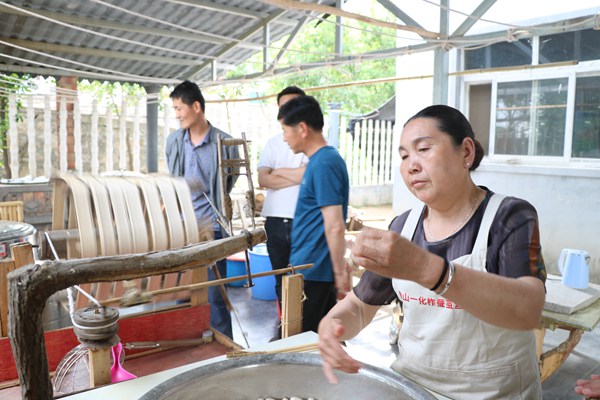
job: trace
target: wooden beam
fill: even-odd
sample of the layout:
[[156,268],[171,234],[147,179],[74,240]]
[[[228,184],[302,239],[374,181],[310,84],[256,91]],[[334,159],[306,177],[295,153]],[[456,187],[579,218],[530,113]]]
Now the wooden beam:
[[298,1],[288,0],[258,0],[264,3],[276,6],[285,9],[291,9],[309,11],[314,11],[320,13],[336,15],[337,16],[357,20],[376,26],[415,33],[425,38],[435,39],[439,38],[439,33],[432,32],[418,27],[402,25],[396,23],[384,21],[345,11],[334,7],[312,3],[303,3]]
[[145,277],[165,273],[170,273],[192,268],[206,267],[230,255],[266,241],[265,229],[255,229],[244,234],[187,247],[180,249],[141,254],[58,261],[45,261],[36,265],[29,265],[15,270],[8,274],[9,296],[9,315],[8,332],[20,380],[22,398],[26,400],[52,399],[53,390],[50,380],[42,326],[42,313],[47,300],[52,294],[72,286],[86,283],[115,281]]
[[163,57],[130,52],[126,52],[110,50],[94,49],[86,47],[65,45],[54,44],[37,41],[24,40],[1,37],[0,39],[7,43],[17,46],[37,51],[44,52],[48,54],[63,53],[96,57],[109,58],[129,61],[133,59],[137,61],[143,61],[155,63],[169,64],[189,66],[193,66],[198,64],[198,58],[186,59],[182,57]]
[[0,337],[4,337],[8,334],[7,326],[8,328],[8,293],[7,274],[14,269],[14,261],[10,258],[0,260]]

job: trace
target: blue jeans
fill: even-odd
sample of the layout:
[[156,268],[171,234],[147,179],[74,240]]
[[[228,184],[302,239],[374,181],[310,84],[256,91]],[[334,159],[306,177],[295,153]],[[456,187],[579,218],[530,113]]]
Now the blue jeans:
[[[219,286],[213,286],[208,288],[208,298],[210,305],[210,325],[215,329],[232,339],[233,339],[231,316],[220,290]],[[226,259],[221,259],[216,264],[217,268],[222,278],[226,278]],[[208,270],[208,279],[209,281],[217,279],[216,278],[211,266]],[[220,231],[214,231],[214,240],[222,239],[222,235]]]

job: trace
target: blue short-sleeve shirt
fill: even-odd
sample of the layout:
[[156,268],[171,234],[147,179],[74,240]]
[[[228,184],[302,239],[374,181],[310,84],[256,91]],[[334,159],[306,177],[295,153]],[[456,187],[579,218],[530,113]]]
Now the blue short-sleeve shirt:
[[313,263],[314,267],[307,270],[300,271],[306,280],[329,282],[334,282],[333,268],[325,235],[323,215],[321,211],[322,207],[337,205],[342,205],[344,219],[346,218],[349,198],[349,179],[346,164],[337,150],[331,146],[325,146],[311,156],[302,180],[292,228],[292,247],[290,261],[291,265],[299,265]]

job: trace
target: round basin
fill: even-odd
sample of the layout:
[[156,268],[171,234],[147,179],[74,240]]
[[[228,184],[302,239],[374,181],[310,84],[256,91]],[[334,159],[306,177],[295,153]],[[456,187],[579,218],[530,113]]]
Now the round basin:
[[339,381],[337,385],[331,384],[326,380],[321,366],[322,362],[320,355],[305,353],[281,353],[266,355],[256,355],[230,359],[203,366],[178,375],[160,384],[142,396],[139,400],[179,400],[200,399],[253,400],[263,398],[281,399],[294,396],[304,399],[312,398],[316,400],[341,400],[352,399],[357,400],[410,399],[435,400],[434,396],[424,389],[393,371],[366,365],[356,374],[348,374],[336,371]]

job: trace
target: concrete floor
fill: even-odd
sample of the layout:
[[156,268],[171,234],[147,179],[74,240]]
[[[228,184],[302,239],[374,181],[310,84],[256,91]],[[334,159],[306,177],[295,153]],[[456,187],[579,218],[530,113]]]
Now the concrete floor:
[[[573,391],[577,379],[586,378],[593,374],[600,374],[600,324],[591,332],[586,332],[579,343],[558,371],[542,383],[544,400],[566,400],[583,399]],[[239,317],[240,323],[247,335],[250,346],[267,342],[275,335],[277,327],[277,310],[275,302],[254,299],[251,294],[251,289],[241,288],[228,288],[229,292]],[[381,308],[370,325],[355,338],[347,342],[348,352],[360,361],[381,367],[388,368],[395,358],[395,346],[389,344],[389,330],[392,317],[392,306]],[[391,206],[357,208],[352,210],[369,226],[385,230],[394,215]],[[568,334],[565,330],[546,331],[544,343],[544,351],[554,348],[567,338]],[[246,346],[240,329],[234,318],[234,341]]]
[[[600,325],[591,332],[585,333],[577,346],[560,369],[543,383],[543,400],[560,400],[583,399],[573,391],[577,378],[588,377],[591,373],[600,374]],[[278,319],[276,301],[258,300],[252,297],[251,289],[243,288],[229,288],[228,291],[238,315],[241,326],[246,333],[250,346],[268,342],[276,333]],[[355,338],[347,342],[347,347],[350,354],[362,362],[380,367],[387,368],[395,358],[395,346],[389,344],[389,329],[392,317],[392,306],[386,306],[379,311],[372,323]],[[569,336],[563,331],[547,331],[544,343],[544,351],[555,347]],[[245,346],[241,331],[234,318],[234,341]]]

